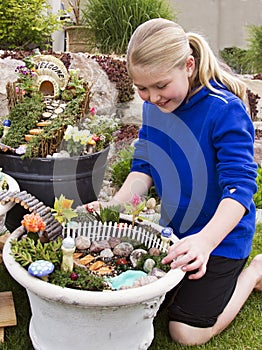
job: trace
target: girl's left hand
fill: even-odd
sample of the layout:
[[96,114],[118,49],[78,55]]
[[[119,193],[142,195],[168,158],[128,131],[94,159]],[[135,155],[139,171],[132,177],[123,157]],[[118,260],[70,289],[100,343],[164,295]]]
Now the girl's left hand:
[[171,268],[174,269],[180,267],[183,271],[187,272],[194,271],[194,273],[190,274],[188,278],[191,279],[198,279],[202,277],[206,272],[206,266],[212,249],[209,247],[207,242],[203,242],[203,239],[200,234],[195,234],[184,238],[179,241],[171,246],[168,251],[168,255],[164,258],[163,257],[162,263],[165,264],[170,263]]

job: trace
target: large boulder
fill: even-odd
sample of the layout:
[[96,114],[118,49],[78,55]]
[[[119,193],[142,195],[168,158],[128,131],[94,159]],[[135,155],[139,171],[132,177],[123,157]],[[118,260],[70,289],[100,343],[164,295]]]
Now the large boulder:
[[8,57],[4,59],[0,59],[0,78],[1,76],[0,83],[0,108],[1,112],[0,116],[3,117],[8,115],[9,113],[8,106],[8,102],[6,92],[6,86],[7,82],[13,82],[17,80],[18,76],[15,70],[17,66],[23,65],[23,62],[19,60],[13,59],[9,57]]
[[114,83],[110,82],[106,73],[99,65],[96,61],[84,53],[70,53],[71,59],[70,69],[75,69],[79,70],[81,78],[82,77],[87,81],[88,81],[92,88],[92,92],[91,105],[96,106],[99,114],[110,114],[116,111],[116,108],[118,93]]

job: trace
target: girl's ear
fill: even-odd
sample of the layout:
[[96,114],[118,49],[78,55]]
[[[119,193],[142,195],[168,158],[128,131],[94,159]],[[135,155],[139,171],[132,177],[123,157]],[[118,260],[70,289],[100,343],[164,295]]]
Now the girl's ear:
[[193,56],[191,55],[187,58],[186,63],[186,69],[188,73],[188,76],[191,77],[194,71],[195,67],[195,60]]

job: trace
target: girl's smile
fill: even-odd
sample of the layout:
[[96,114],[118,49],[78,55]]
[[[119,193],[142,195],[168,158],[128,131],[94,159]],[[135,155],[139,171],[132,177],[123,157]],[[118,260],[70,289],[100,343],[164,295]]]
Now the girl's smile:
[[134,84],[137,87],[139,96],[145,101],[148,101],[155,105],[164,112],[172,112],[182,103],[188,94],[189,86],[189,78],[192,74],[194,69],[194,57],[189,56],[184,68],[174,68],[170,71],[166,72],[159,72],[159,70],[153,70],[150,66],[150,69],[140,66],[136,66],[133,70],[133,74],[132,76]]

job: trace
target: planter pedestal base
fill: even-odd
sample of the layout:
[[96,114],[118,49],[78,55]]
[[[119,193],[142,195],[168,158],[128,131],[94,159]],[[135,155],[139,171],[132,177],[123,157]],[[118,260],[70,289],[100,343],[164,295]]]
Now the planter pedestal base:
[[[146,350],[150,345],[154,337],[153,319],[163,300],[164,296],[151,299],[145,302],[129,305],[101,307],[86,307],[61,303],[46,301],[31,292],[27,292],[32,306],[32,312],[33,316],[30,323],[29,334],[35,350],[48,350],[67,349],[90,350],[99,349],[114,350],[119,349]],[[58,328],[59,324],[64,326]],[[66,347],[63,345],[66,341]]]

